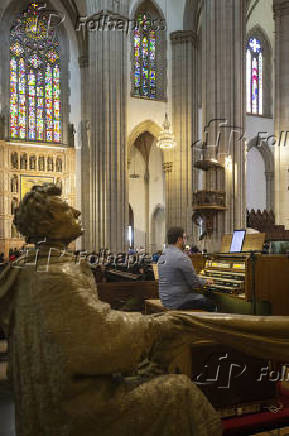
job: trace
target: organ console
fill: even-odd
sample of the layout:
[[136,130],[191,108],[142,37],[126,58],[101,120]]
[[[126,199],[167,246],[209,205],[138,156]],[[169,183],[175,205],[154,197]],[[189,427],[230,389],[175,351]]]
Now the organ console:
[[243,252],[237,253],[226,253],[231,235],[224,235],[221,253],[207,257],[205,265],[199,276],[203,278],[211,279],[212,284],[206,286],[205,293],[214,296],[220,311],[245,314],[272,315],[289,315],[289,255],[270,255],[261,253],[265,238],[265,234],[255,234],[251,235],[247,235],[243,248]]
[[219,291],[236,296],[240,298],[246,298],[246,263],[246,258],[240,257],[233,257],[229,258],[220,256],[217,256],[213,259],[211,258],[207,260],[205,267],[202,273],[202,278],[213,280],[213,284],[207,287],[212,291],[218,292]]

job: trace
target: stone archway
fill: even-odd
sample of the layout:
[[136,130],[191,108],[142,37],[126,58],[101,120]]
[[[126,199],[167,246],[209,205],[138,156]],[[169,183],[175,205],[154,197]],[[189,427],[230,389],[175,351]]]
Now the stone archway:
[[274,210],[275,198],[275,167],[274,156],[269,146],[266,141],[262,141],[258,143],[258,137],[256,136],[249,141],[247,145],[247,153],[253,148],[257,150],[261,155],[264,161],[265,167],[266,192],[266,210]]
[[197,32],[199,25],[200,17],[202,9],[202,1],[198,0],[187,0],[185,6],[184,10],[183,23],[183,29],[186,30],[191,30],[195,32]]
[[127,144],[127,159],[128,169],[130,165],[131,153],[132,148],[134,145],[136,140],[142,133],[147,132],[154,136],[156,139],[160,135],[161,129],[161,128],[158,124],[151,120],[145,120],[136,126],[131,132],[128,137]]
[[128,186],[129,202],[134,211],[135,248],[145,247],[147,252],[153,251],[155,244],[152,229],[152,216],[156,206],[159,202],[163,208],[165,207],[164,194],[164,189],[163,158],[162,151],[155,147],[156,140],[160,133],[161,129],[157,124],[150,120],[146,120],[139,125],[135,127],[129,136],[127,146]]
[[151,227],[150,231],[151,235],[150,234],[151,247],[152,251],[160,250],[162,247],[165,241],[165,211],[164,207],[160,204],[157,204],[151,216]]

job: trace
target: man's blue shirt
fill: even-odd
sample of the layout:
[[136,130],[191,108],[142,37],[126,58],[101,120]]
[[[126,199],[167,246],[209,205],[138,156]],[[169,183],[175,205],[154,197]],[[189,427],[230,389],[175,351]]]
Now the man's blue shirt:
[[202,287],[206,281],[197,277],[193,267],[191,259],[175,246],[170,246],[165,249],[158,262],[159,278],[159,296],[164,306],[170,309],[178,309],[183,304],[193,299],[197,300],[204,297],[200,294],[196,293],[193,289]]

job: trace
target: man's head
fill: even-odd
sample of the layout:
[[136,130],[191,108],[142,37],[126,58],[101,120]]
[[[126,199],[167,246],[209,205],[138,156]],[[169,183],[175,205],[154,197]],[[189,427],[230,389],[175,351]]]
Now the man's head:
[[168,244],[177,246],[179,249],[183,249],[184,247],[185,240],[184,229],[180,227],[170,227],[167,233]]
[[78,219],[81,213],[68,205],[66,202],[61,199],[61,189],[55,185],[51,184],[46,184],[43,186],[34,186],[30,192],[26,194],[15,214],[14,223],[18,231],[25,236],[27,242],[37,244],[45,240],[45,245],[54,246],[52,245],[65,246],[82,234],[81,226]]

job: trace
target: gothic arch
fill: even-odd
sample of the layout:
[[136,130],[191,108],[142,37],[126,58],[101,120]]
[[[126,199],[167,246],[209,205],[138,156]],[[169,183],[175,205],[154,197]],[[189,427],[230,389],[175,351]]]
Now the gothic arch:
[[266,141],[262,141],[258,143],[259,138],[256,136],[249,141],[247,145],[247,153],[253,148],[259,151],[264,161],[265,167],[266,191],[266,210],[274,210],[275,185],[275,165],[274,156],[269,146]]
[[[146,11],[150,13],[152,17],[160,20],[165,26],[165,30],[160,30],[156,33],[159,37],[156,44],[157,55],[156,58],[156,98],[152,101],[167,101],[168,73],[167,54],[168,48],[167,37],[166,18],[162,10],[155,0],[139,0],[134,6],[130,14],[131,20],[136,20],[137,13]],[[131,62],[131,97],[138,98],[148,98],[143,96],[139,97],[135,95],[135,78],[134,74],[135,70],[134,67],[135,63],[134,50],[134,33],[131,29],[131,54],[130,58]]]
[[263,28],[258,24],[250,29],[247,33],[245,44],[244,55],[245,60],[246,58],[246,48],[250,37],[255,37],[260,40],[263,50],[263,113],[263,117],[273,118],[272,117],[273,88],[272,83],[272,48],[269,37]]
[[[72,50],[76,53],[74,58],[78,59],[78,36],[75,32],[75,26],[77,14],[77,9],[74,0],[69,0],[66,2],[62,0],[48,0],[45,4],[47,9],[58,11],[66,18],[57,28],[61,58],[61,81],[62,103],[63,144],[68,146],[68,132],[69,116],[71,109],[69,102],[69,98],[71,93],[70,83],[71,79],[71,75],[68,70],[68,64],[71,59]],[[1,107],[0,109],[5,121],[5,130],[4,135],[7,140],[9,137],[9,60],[10,56],[9,49],[10,45],[9,42],[10,30],[17,15],[26,9],[33,0],[12,0],[7,2],[7,6],[0,17],[0,35],[2,42],[0,49],[1,64],[0,69],[0,77]]]
[[160,250],[165,240],[165,235],[163,234],[162,236],[162,226],[164,230],[165,216],[165,210],[164,206],[159,203],[155,206],[154,211],[153,211],[151,216],[150,231],[150,247],[152,251],[155,251],[156,249]]
[[127,157],[128,167],[130,163],[131,151],[137,138],[143,133],[147,131],[151,134],[156,138],[160,135],[161,129],[161,128],[158,124],[151,120],[145,120],[136,126],[131,132],[128,138],[127,143]]
[[260,0],[247,0],[246,4],[247,18],[247,22],[249,19],[253,12],[260,2]]
[[198,31],[200,24],[200,18],[202,10],[202,1],[198,0],[187,0],[185,6],[184,10],[183,23],[183,29],[186,30],[191,30],[196,33],[198,33]]

